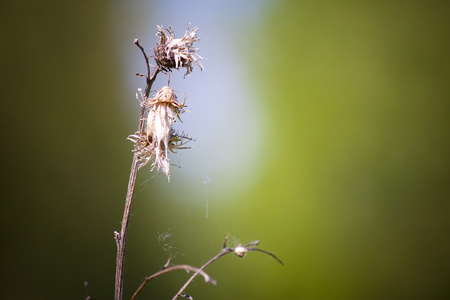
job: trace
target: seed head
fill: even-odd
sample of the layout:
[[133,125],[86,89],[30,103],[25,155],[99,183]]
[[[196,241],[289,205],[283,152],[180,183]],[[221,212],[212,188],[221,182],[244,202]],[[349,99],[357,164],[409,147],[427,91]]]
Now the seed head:
[[144,99],[141,102],[147,109],[146,127],[144,132],[138,132],[127,138],[135,143],[135,149],[141,162],[140,167],[145,165],[154,158],[151,170],[157,169],[159,171],[161,168],[170,182],[170,165],[168,155],[168,151],[174,152],[179,149],[184,149],[189,148],[184,146],[191,138],[187,137],[184,133],[179,133],[173,129],[173,124],[182,112],[186,112],[183,108],[186,102],[179,103],[173,90],[169,86],[165,86],[156,92],[155,96],[148,99]]
[[189,75],[193,69],[193,63],[203,69],[203,65],[197,60],[204,58],[196,53],[199,49],[193,47],[193,43],[200,40],[196,34],[198,27],[196,27],[189,31],[189,23],[185,34],[181,39],[175,39],[174,33],[171,27],[164,30],[161,26],[157,26],[158,31],[159,41],[155,50],[155,56],[154,56],[156,63],[166,70],[170,70],[173,68],[177,69],[183,67],[187,68],[185,75]]

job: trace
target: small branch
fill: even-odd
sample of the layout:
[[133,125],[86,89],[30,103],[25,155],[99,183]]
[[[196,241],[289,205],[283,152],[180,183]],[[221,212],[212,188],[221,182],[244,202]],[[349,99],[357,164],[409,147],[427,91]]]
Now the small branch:
[[141,51],[142,52],[146,62],[147,70],[147,77],[150,77],[150,65],[148,57],[146,54],[144,49],[142,45],[141,46],[141,41],[140,39],[136,39],[135,38],[134,43]]
[[[153,73],[150,77],[151,70],[150,72],[150,66],[149,59],[141,43],[140,39],[136,39],[135,38],[134,43],[141,51],[145,59],[147,68],[147,74],[146,78],[147,80],[147,84],[145,92],[145,96],[148,97],[150,93],[151,87],[152,86],[157,74],[161,70],[160,66],[155,67]],[[145,75],[137,73],[136,75],[145,77]]]
[[229,237],[229,234],[227,234],[227,235],[224,239],[222,246],[223,249],[226,249],[227,242]]
[[243,258],[248,251],[258,251],[269,255],[279,262],[280,264],[285,265],[278,257],[276,257],[274,253],[264,250],[255,247],[259,244],[259,241],[255,241],[250,243],[243,246],[239,246],[232,248],[227,247],[227,242],[229,237],[228,233],[223,242],[222,247],[222,251],[212,258],[202,266],[198,270],[197,272],[192,275],[189,279],[172,299],[172,300],[176,300],[195,278],[196,276],[212,263],[228,253],[233,252],[239,257]]
[[256,248],[248,248],[248,251],[258,251],[266,254],[272,257],[273,258],[282,265],[285,265],[283,261],[282,261],[272,252],[267,251],[262,249]]
[[184,265],[177,265],[170,267],[165,268],[147,277],[144,281],[139,287],[131,298],[131,300],[134,300],[136,297],[149,281],[159,276],[172,271],[177,270],[183,270],[196,272],[196,274],[199,274],[203,276],[205,280],[205,282],[209,282],[216,286],[217,282],[213,279],[205,272],[199,269],[192,266],[183,264]]

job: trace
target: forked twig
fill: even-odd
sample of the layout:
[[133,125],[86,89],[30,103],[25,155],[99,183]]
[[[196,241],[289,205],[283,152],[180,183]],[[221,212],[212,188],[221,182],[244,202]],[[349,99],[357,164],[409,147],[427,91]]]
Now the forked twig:
[[217,282],[213,279],[205,272],[199,269],[192,266],[183,264],[184,265],[177,265],[170,267],[165,268],[147,277],[146,278],[136,291],[131,298],[131,300],[134,300],[136,297],[145,286],[148,282],[157,277],[166,273],[176,270],[181,270],[192,271],[203,276],[205,280],[205,282],[209,282],[216,286]]
[[244,258],[248,251],[259,251],[269,255],[279,262],[280,264],[285,265],[274,253],[264,250],[255,247],[259,244],[259,241],[255,241],[248,244],[242,246],[240,245],[234,248],[230,248],[226,246],[229,236],[228,234],[224,239],[222,247],[222,251],[208,261],[197,270],[188,280],[171,300],[176,300],[195,278],[201,272],[208,266],[213,262],[225,255],[233,251],[238,257]]

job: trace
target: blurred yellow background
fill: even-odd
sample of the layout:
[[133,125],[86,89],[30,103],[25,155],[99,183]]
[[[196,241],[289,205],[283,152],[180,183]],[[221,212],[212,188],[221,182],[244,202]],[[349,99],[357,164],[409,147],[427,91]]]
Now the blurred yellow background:
[[[132,212],[125,266],[125,299],[129,298],[145,277],[161,268],[170,255],[174,262],[199,266],[220,251],[223,239],[230,232],[230,246],[261,240],[260,248],[275,252],[287,265],[282,266],[268,256],[252,251],[244,260],[230,254],[209,267],[206,271],[219,282],[215,287],[198,279],[186,292],[197,299],[449,299],[448,281],[450,277],[449,136],[449,22],[449,7],[443,1],[248,1],[243,4],[238,1],[115,1],[6,1],[0,8],[2,118],[2,178],[1,299],[84,299],[83,281],[88,281],[92,299],[113,298],[116,248],[112,231],[119,230],[132,155],[132,144],[124,139],[137,129],[139,105],[133,93],[145,83],[133,73],[145,71],[143,59],[132,41],[140,36],[149,54],[156,41],[156,25],[172,25],[177,35],[184,34],[186,23],[199,27],[200,47],[206,70],[195,69],[190,78],[182,79],[183,72],[173,72],[170,83],[179,94],[186,92],[190,111],[179,126],[196,139],[191,148],[172,156],[173,168],[171,182],[145,168],[140,171]],[[166,275],[149,284],[140,299],[170,299],[189,276],[182,272]],[[160,78],[154,89],[165,84],[166,78]]]

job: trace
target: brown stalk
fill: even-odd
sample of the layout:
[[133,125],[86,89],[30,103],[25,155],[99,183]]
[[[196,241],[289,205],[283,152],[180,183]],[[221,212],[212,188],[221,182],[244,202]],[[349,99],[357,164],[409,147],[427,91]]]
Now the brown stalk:
[[[116,268],[115,285],[115,300],[122,300],[123,294],[124,261],[127,232],[131,207],[136,179],[137,172],[139,168],[139,159],[136,151],[133,157],[128,186],[124,211],[121,230],[119,234],[116,230],[115,234],[115,238],[117,246]],[[139,40],[135,39],[134,43],[142,52],[146,61],[147,69],[147,75],[139,74],[135,74],[146,78],[146,87],[144,95],[146,99],[150,94],[151,88],[158,74],[161,70],[160,66],[155,67],[152,74],[150,76],[150,67],[149,60]],[[141,108],[138,128],[140,132],[144,131],[145,123],[145,115],[146,109],[144,105]]]

